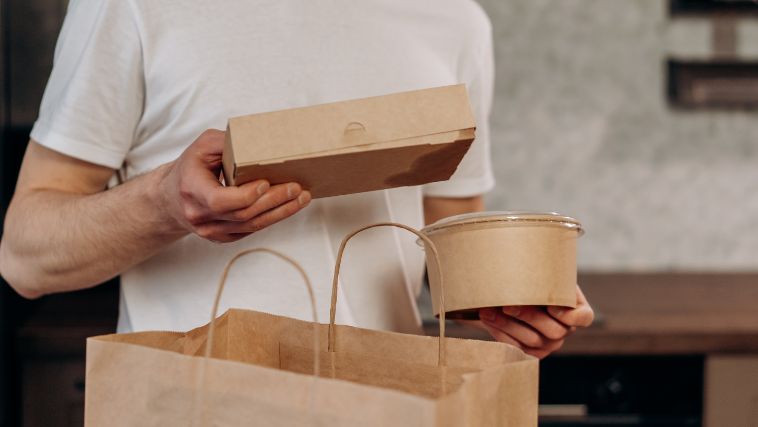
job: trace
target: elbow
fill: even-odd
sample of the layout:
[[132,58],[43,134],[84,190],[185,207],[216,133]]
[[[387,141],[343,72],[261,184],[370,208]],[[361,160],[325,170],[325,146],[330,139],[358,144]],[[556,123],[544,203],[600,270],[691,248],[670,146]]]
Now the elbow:
[[15,286],[11,284],[11,288],[15,290],[20,296],[26,299],[31,300],[37,299],[45,295],[45,293],[27,286]]
[[37,299],[45,295],[44,293],[35,290],[28,287],[16,286],[12,285],[9,281],[11,288],[15,290],[17,294],[26,299],[31,300]]
[[8,248],[6,242],[0,242],[0,275],[10,286],[14,291],[24,298],[29,299],[36,299],[46,294],[38,287],[40,282],[31,277],[32,275],[26,272],[22,261],[15,258]]

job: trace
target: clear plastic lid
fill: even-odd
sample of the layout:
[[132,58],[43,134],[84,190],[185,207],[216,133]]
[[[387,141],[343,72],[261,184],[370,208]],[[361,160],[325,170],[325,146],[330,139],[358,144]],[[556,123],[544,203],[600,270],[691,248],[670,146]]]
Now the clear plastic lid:
[[515,225],[551,225],[560,226],[576,230],[580,235],[584,232],[580,222],[576,219],[553,212],[506,211],[491,211],[489,212],[478,212],[459,215],[444,218],[422,229],[422,232],[428,234],[440,230],[470,224],[482,224],[491,223],[494,225],[512,223]]

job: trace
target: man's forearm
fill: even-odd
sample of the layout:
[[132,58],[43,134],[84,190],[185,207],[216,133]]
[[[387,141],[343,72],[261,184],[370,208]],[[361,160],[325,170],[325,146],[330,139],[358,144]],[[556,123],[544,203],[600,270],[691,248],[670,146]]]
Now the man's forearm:
[[32,298],[45,294],[90,287],[109,279],[150,256],[187,233],[173,223],[161,209],[158,187],[165,166],[110,190],[88,195],[75,194],[54,190],[40,190],[30,191],[17,197],[7,214],[2,244],[0,248],[0,272],[21,295]]
[[425,197],[423,201],[425,224],[431,224],[439,220],[450,216],[482,211],[484,210],[484,202],[482,196],[472,196],[474,197],[458,198]]

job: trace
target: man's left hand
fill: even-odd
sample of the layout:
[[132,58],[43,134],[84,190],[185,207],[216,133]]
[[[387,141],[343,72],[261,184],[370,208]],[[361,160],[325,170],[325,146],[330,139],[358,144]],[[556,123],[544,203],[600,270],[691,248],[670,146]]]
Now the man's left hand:
[[481,325],[498,341],[511,344],[540,359],[561,348],[566,337],[580,327],[588,327],[594,319],[594,312],[577,285],[577,304],[575,309],[555,306],[542,307],[538,306],[510,306],[499,308],[487,308],[479,310]]

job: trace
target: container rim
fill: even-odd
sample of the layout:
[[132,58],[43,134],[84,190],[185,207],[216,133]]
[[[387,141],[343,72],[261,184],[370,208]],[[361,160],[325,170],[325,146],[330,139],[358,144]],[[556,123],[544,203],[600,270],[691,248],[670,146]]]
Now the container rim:
[[511,211],[489,211],[487,212],[479,212],[457,215],[445,218],[423,228],[421,232],[428,234],[445,229],[474,224],[517,223],[541,225],[554,225],[576,230],[580,236],[584,234],[584,230],[580,222],[576,219],[553,212]]

